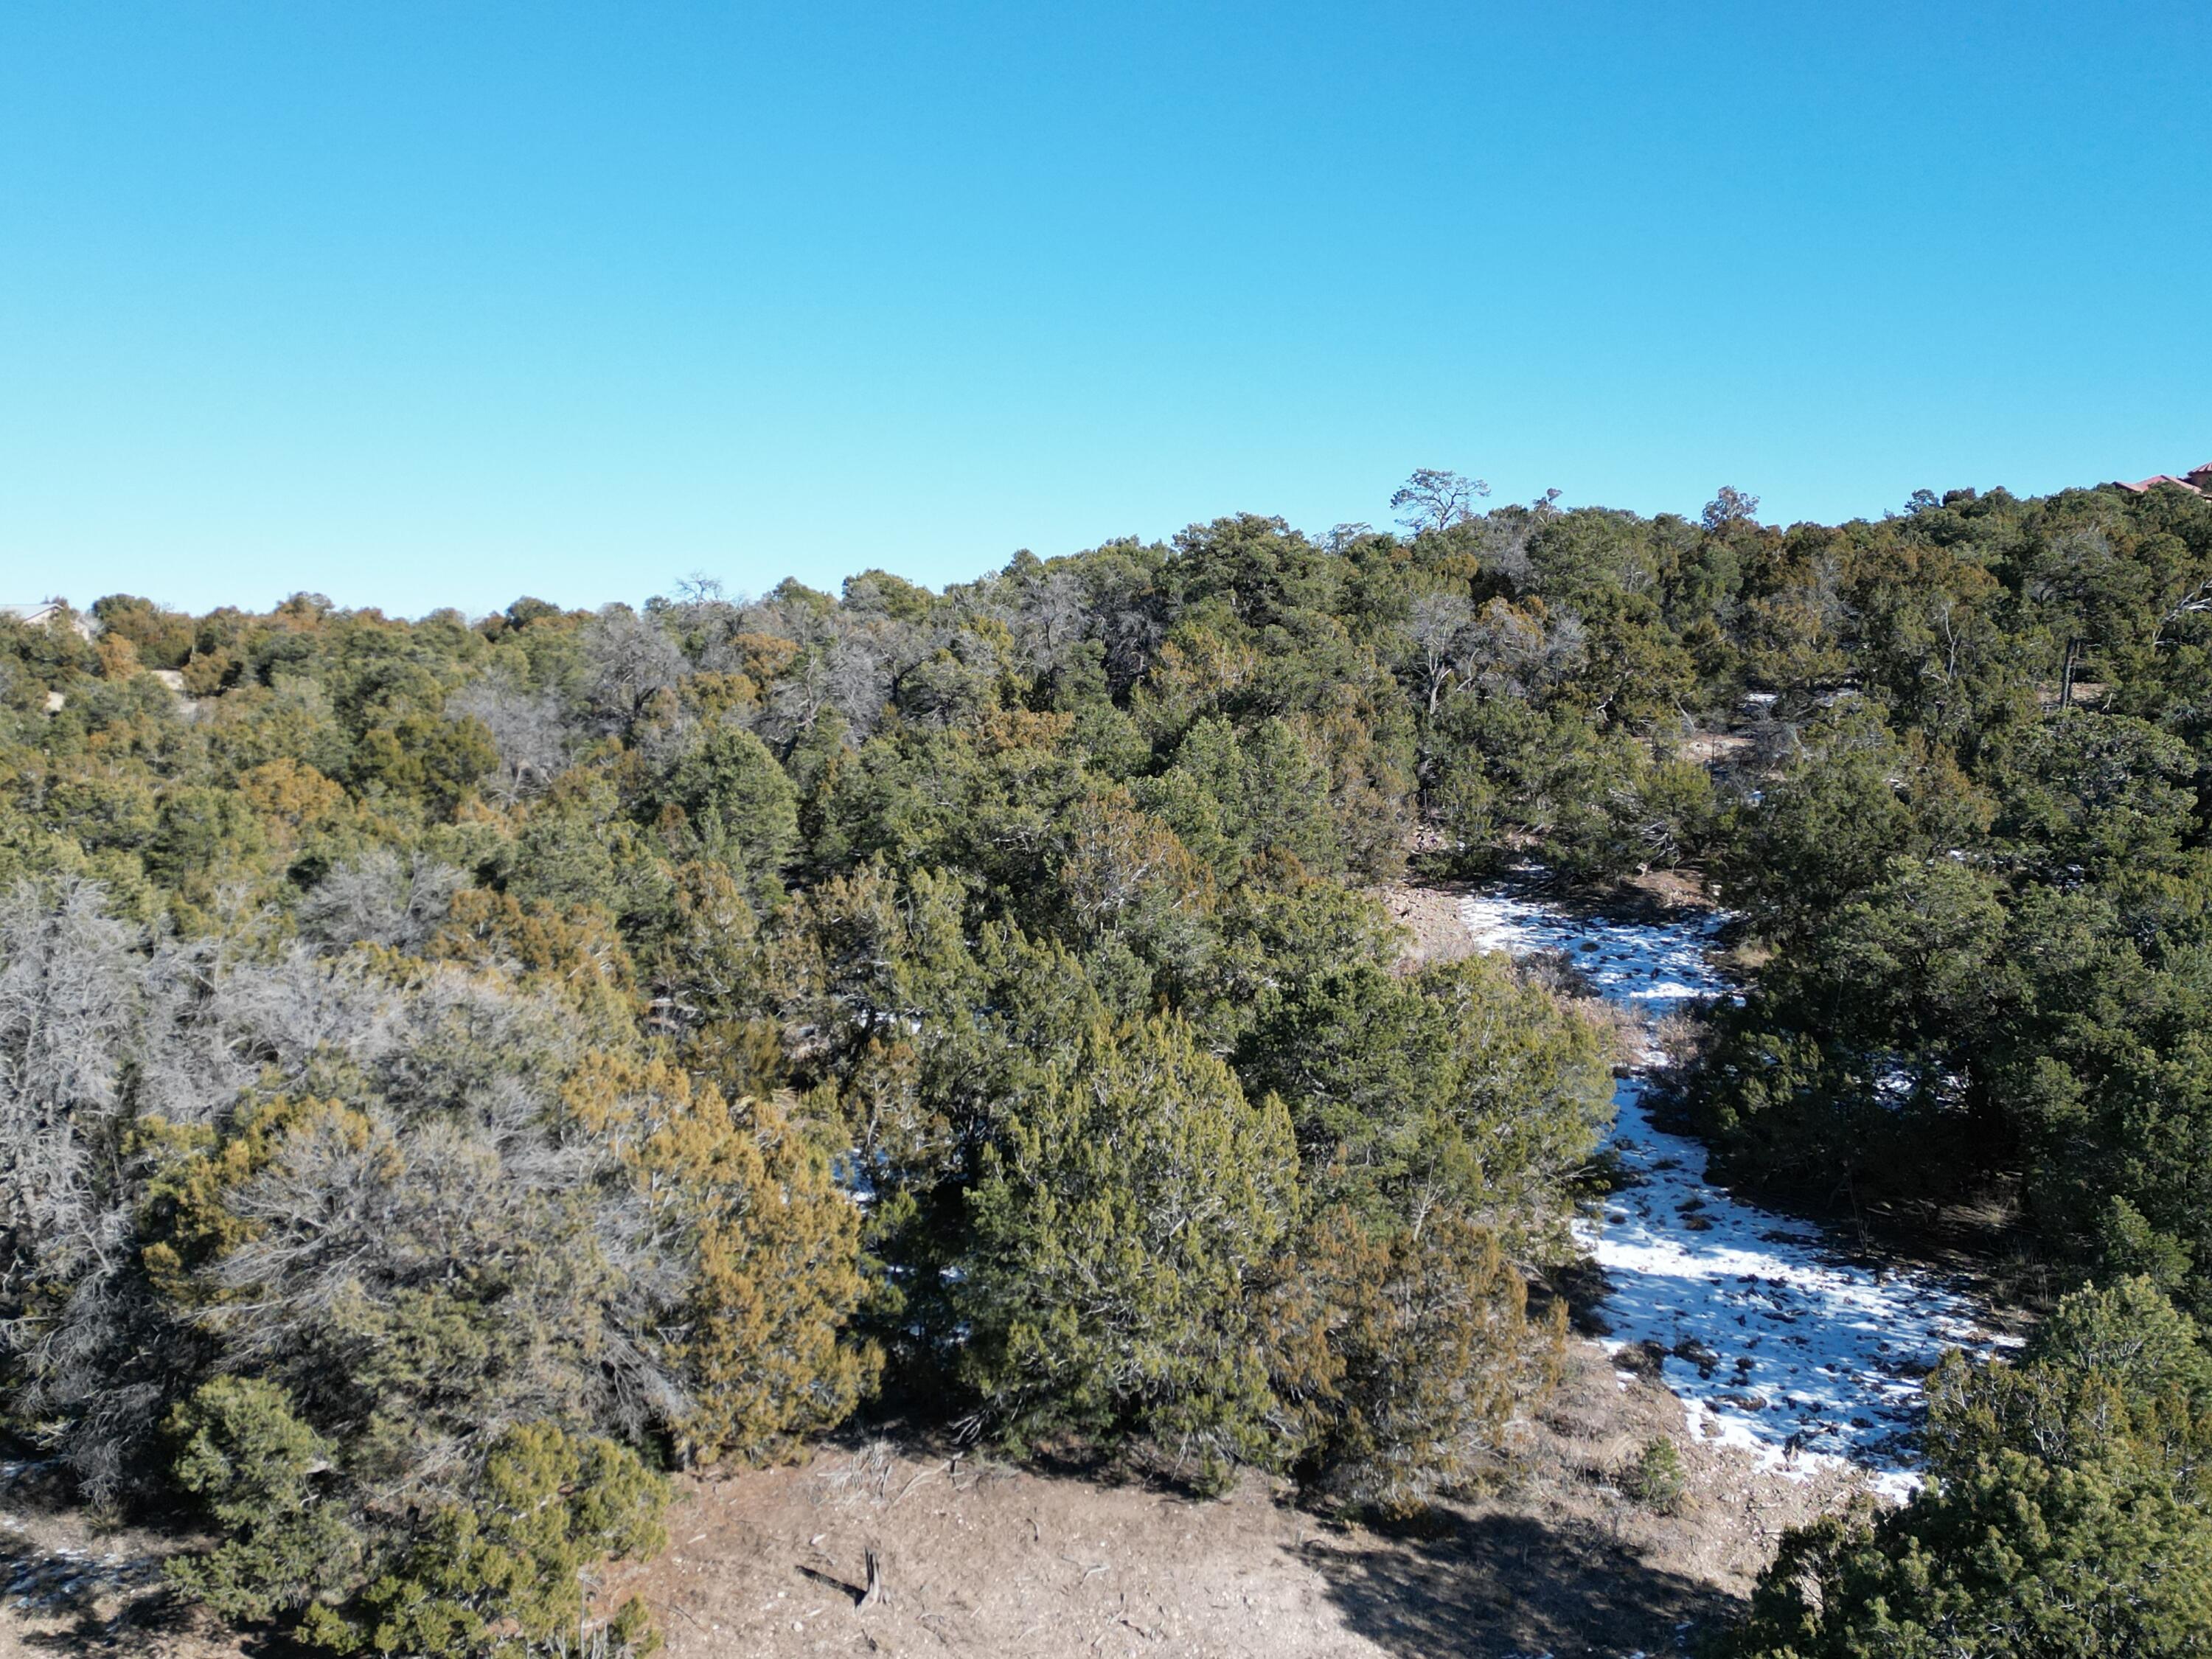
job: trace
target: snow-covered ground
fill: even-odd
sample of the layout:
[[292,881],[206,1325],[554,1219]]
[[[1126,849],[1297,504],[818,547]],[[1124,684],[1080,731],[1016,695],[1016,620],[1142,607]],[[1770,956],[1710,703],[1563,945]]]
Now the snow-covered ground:
[[[1646,1109],[1647,1080],[1639,1073],[1620,1080],[1611,1142],[1627,1180],[1577,1231],[1603,1270],[1611,1290],[1601,1309],[1613,1349],[1646,1340],[1668,1351],[1663,1377],[1685,1402],[1692,1433],[1744,1447],[1765,1461],[1788,1465],[1838,1456],[1870,1472],[1876,1487],[1899,1497],[1917,1485],[1914,1439],[1923,1412],[1921,1379],[1949,1346],[1979,1356],[2008,1346],[1960,1290],[1922,1272],[1875,1270],[1845,1261],[1817,1226],[1742,1202],[1705,1180],[1706,1156],[1699,1142],[1656,1128]],[[1707,958],[1717,921],[1695,917],[1650,925],[1574,915],[1511,891],[1489,890],[1462,901],[1464,921],[1481,947],[1516,955],[1545,949],[1566,952],[1601,994],[1656,1018],[1685,1001],[1728,989]]]

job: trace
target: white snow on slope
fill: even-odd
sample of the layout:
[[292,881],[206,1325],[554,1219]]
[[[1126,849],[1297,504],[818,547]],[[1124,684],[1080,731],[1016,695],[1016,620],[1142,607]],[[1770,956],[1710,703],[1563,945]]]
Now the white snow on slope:
[[[1949,1346],[1983,1357],[2014,1341],[1990,1331],[1972,1299],[1927,1273],[1874,1269],[1846,1261],[1817,1226],[1744,1203],[1705,1180],[1706,1154],[1698,1141],[1656,1129],[1647,1111],[1645,1077],[1633,1073],[1619,1082],[1611,1144],[1626,1180],[1577,1231],[1605,1273],[1610,1292],[1601,1308],[1613,1351],[1644,1340],[1669,1351],[1663,1379],[1684,1401],[1692,1434],[1744,1447],[1765,1462],[1788,1466],[1834,1456],[1869,1471],[1876,1488],[1901,1498],[1917,1484],[1914,1440],[1923,1413],[1921,1379]],[[1565,951],[1603,996],[1658,1018],[1688,1000],[1725,993],[1729,986],[1707,959],[1718,919],[1704,916],[1648,925],[1575,915],[1512,893],[1492,890],[1462,900],[1462,917],[1480,946],[1517,956],[1544,949]]]

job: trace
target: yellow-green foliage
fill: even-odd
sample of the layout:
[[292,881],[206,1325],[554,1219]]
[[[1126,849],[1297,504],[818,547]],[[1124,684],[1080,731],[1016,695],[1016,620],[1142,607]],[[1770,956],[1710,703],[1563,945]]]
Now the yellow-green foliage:
[[284,1390],[257,1378],[219,1377],[204,1384],[171,1413],[165,1427],[176,1449],[171,1473],[179,1488],[198,1498],[228,1535],[210,1550],[174,1558],[167,1567],[170,1582],[225,1614],[257,1620],[346,1592],[362,1569],[365,1542],[343,1503],[334,1500],[327,1482],[337,1449],[296,1416]]
[[194,1282],[193,1272],[258,1235],[258,1224],[234,1212],[228,1201],[239,1188],[270,1163],[288,1136],[303,1127],[326,1124],[356,1146],[364,1143],[370,1130],[366,1118],[336,1102],[282,1096],[242,1105],[222,1135],[204,1126],[182,1129],[156,1119],[143,1120],[137,1129],[137,1152],[153,1163],[155,1171],[147,1181],[141,1259],[157,1287],[183,1303],[208,1292],[204,1281]]
[[501,971],[528,989],[544,992],[571,1009],[593,1040],[617,1043],[635,1030],[637,993],[635,969],[617,928],[603,909],[586,904],[560,908],[543,900],[519,900],[511,894],[470,888],[454,895],[445,924],[423,947],[425,958]]
[[1486,1457],[1494,1459],[1518,1407],[1555,1382],[1566,1338],[1564,1309],[1555,1303],[1541,1319],[1528,1318],[1527,1284],[1504,1257],[1495,1235],[1462,1217],[1442,1212],[1420,1227],[1373,1231],[1346,1208],[1334,1207],[1316,1218],[1275,1286],[1268,1309],[1278,1358],[1277,1387],[1294,1429],[1299,1465],[1321,1488],[1358,1508],[1391,1516],[1413,1512],[1463,1485]]
[[581,1127],[612,1146],[654,1218],[659,1237],[686,1261],[690,1282],[661,1341],[690,1402],[675,1425],[679,1448],[686,1456],[759,1455],[801,1434],[841,1421],[874,1377],[877,1356],[840,1334],[867,1291],[858,1264],[859,1213],[830,1182],[827,1160],[773,1101],[726,1102],[712,1083],[696,1082],[667,1062],[590,1055],[563,1092],[564,1109]]
[[[604,1559],[649,1555],[665,1544],[665,1485],[629,1449],[599,1437],[577,1435],[552,1424],[535,1424],[510,1430],[489,1452],[470,1502],[446,1504],[428,1516],[415,1542],[343,1609],[317,1604],[301,1626],[307,1638],[341,1652],[415,1653],[435,1659],[526,1659],[562,1638],[582,1647],[595,1622],[583,1593],[582,1573]],[[633,1600],[603,1622],[611,1651],[649,1652],[647,1610]]]

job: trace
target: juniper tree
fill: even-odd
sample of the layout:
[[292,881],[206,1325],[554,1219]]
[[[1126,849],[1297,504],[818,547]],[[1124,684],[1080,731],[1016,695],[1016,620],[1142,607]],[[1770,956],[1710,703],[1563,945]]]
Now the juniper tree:
[[1227,1066],[1200,1049],[1181,1022],[1153,1020],[1119,1029],[1095,1023],[1075,1055],[1052,1066],[1008,1111],[983,1150],[980,1178],[968,1195],[969,1237],[955,1261],[951,1304],[971,1333],[958,1368],[991,1431],[1014,1445],[1035,1446],[1066,1434],[1114,1445],[1142,1437],[1200,1480],[1219,1480],[1233,1462],[1269,1460],[1267,1335],[1251,1291],[1285,1236],[1297,1202],[1295,1153],[1287,1118],[1278,1101],[1248,1102]]
[[2205,1653],[2212,1623],[2212,1490],[2203,1474],[2212,1441],[2212,1366],[2192,1325],[2143,1280],[2067,1297],[2019,1360],[1970,1367],[1954,1353],[1933,1380],[1930,1432],[1936,1480],[1907,1505],[1877,1516],[1863,1508],[1789,1534],[1724,1650],[1742,1659],[1948,1659],[1956,1655],[2095,1659],[2112,1655],[2185,1656]]

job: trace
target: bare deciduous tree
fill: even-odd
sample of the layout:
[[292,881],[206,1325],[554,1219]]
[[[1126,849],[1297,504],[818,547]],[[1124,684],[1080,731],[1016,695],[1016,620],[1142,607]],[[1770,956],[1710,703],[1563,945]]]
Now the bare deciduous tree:
[[[514,1424],[553,1419],[642,1430],[650,1414],[680,1412],[682,1392],[649,1357],[644,1327],[656,1297],[628,1293],[618,1258],[635,1255],[623,1236],[644,1224],[641,1212],[594,1179],[606,1167],[604,1147],[549,1137],[542,1118],[523,1109],[469,1123],[437,1115],[411,1123],[380,1106],[362,1113],[329,1109],[294,1127],[270,1165],[234,1195],[230,1206],[253,1235],[209,1269],[222,1294],[204,1316],[231,1367],[280,1381],[316,1413],[398,1412],[381,1476],[394,1501],[453,1495],[489,1445]],[[366,1390],[362,1361],[381,1352]]]
[[449,714],[475,717],[490,734],[500,757],[500,769],[484,781],[486,793],[507,805],[539,792],[567,766],[572,745],[559,699],[549,691],[532,691],[502,677],[481,678],[447,699]]
[[6,1276],[63,1270],[96,1247],[101,1191],[116,1158],[121,1077],[137,1003],[137,932],[105,915],[105,891],[97,883],[68,878],[50,894],[30,882],[17,884],[0,903],[0,1226],[6,1235]]
[[1028,662],[1046,672],[1062,665],[1071,648],[1086,636],[1091,622],[1082,579],[1069,570],[1048,571],[1041,568],[1020,579],[1014,634]]
[[1468,598],[1457,593],[1430,593],[1416,600],[1407,629],[1420,657],[1428,714],[1434,717],[1443,687],[1450,678],[1454,651],[1462,634],[1473,619],[1473,607]]
[[595,710],[615,729],[628,730],[658,692],[675,686],[689,666],[680,647],[653,616],[641,616],[625,605],[608,605],[582,630],[590,696]]
[[826,665],[827,698],[857,732],[873,731],[890,697],[895,678],[892,640],[876,630],[847,632],[830,648]]
[[1480,478],[1471,479],[1449,470],[1417,468],[1389,499],[1391,508],[1409,507],[1413,509],[1398,521],[1418,534],[1447,529],[1474,518],[1474,501],[1490,495],[1490,485]]
[[123,1088],[142,1001],[136,981],[143,965],[137,930],[106,915],[104,890],[96,883],[68,878],[51,890],[23,882],[0,901],[0,1339],[14,1353],[21,1389],[15,1409],[56,1425],[48,1437],[96,1499],[115,1492],[132,1450],[148,1431],[161,1345],[145,1328],[160,1322],[135,1272],[131,1194],[125,1188],[126,1103]]
[[1758,496],[1724,484],[1717,492],[1716,497],[1704,507],[1701,516],[1701,524],[1707,531],[1716,531],[1735,523],[1754,523],[1760,501]]
[[1498,600],[1492,600],[1457,637],[1456,671],[1462,680],[1509,696],[1525,696],[1533,690],[1554,685],[1582,665],[1586,655],[1586,636],[1583,623],[1571,612],[1557,612],[1545,621]]
[[337,951],[364,943],[411,951],[419,950],[447,917],[453,894],[466,884],[463,872],[419,855],[405,860],[390,848],[378,848],[333,870],[306,896],[298,914],[303,934]]

